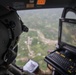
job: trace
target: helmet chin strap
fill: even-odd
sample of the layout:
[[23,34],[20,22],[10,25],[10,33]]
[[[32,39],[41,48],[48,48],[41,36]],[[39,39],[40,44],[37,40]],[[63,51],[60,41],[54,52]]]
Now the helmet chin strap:
[[15,51],[15,49],[17,49],[17,45],[16,47],[14,50],[10,49],[5,53],[4,57],[4,61],[6,65],[8,65],[13,62],[13,61],[16,57],[17,55]]

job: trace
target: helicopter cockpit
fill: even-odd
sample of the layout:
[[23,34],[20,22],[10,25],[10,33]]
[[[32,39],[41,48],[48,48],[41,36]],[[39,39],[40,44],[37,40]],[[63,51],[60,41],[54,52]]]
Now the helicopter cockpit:
[[[1,0],[0,5],[1,5],[7,9],[9,10],[9,8],[15,10],[15,11],[18,10],[24,10],[37,9],[52,8],[64,8],[60,19],[59,20],[59,24],[58,39],[58,44],[56,45],[56,49],[51,52],[45,56],[44,60],[46,63],[48,68],[50,69],[50,65],[51,66],[53,67],[52,71],[52,75],[76,75],[76,18],[75,20],[76,16],[75,18],[76,15],[76,2],[75,0],[64,0],[60,1],[62,0],[55,1],[57,0],[50,1],[52,0],[25,0],[27,1],[23,0],[10,0],[12,1],[8,0],[7,1],[5,0],[6,1]],[[9,69],[8,67],[8,69],[11,73],[13,75],[26,75],[22,73],[24,72],[23,69],[20,68],[14,64],[14,66],[10,61],[10,64],[8,64]],[[70,11],[75,14],[75,17],[74,15],[73,18],[68,18],[66,17],[68,12],[70,12]],[[21,21],[19,16],[18,15],[19,22],[20,22],[22,26],[21,26],[22,28],[21,29],[27,32],[28,30],[25,29],[22,21]],[[12,57],[14,54],[15,53],[11,54],[10,53],[10,57],[8,58],[12,59]],[[8,29],[13,31],[15,29],[11,29],[11,27]],[[6,20],[6,23],[7,23],[10,22]],[[9,56],[9,54],[7,55],[5,56]],[[5,23],[1,22],[4,24],[5,24]],[[15,57],[13,59],[15,59],[16,55]],[[16,32],[15,30],[15,32],[14,35]],[[28,45],[30,45],[29,43]],[[13,19],[14,21],[14,18]],[[17,51],[16,52],[17,54]]]

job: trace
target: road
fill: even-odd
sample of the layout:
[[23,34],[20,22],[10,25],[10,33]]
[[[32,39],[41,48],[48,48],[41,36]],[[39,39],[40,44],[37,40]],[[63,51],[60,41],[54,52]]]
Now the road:
[[[45,38],[44,34],[39,30],[31,29],[28,30],[32,31],[36,31],[38,36],[43,43],[46,44],[50,45],[55,44],[57,44],[57,40],[53,40]],[[51,37],[51,34],[50,35]]]
[[[58,43],[57,42],[57,40],[53,40],[45,38],[44,34],[39,30],[31,29],[29,29],[29,31],[33,31],[37,32],[38,38],[40,38],[40,42],[41,41],[45,44],[50,45]],[[29,53],[28,52],[29,57],[34,58],[35,56],[35,54],[33,50],[31,50],[31,45],[30,47],[32,40],[30,39],[32,38],[28,36],[27,46]]]

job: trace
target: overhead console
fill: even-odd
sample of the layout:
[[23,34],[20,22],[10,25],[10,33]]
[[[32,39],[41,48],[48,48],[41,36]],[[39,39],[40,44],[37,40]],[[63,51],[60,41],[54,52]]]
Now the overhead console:
[[63,8],[68,6],[69,7],[73,7],[71,6],[76,7],[76,0],[10,0],[12,1],[8,0],[0,0],[0,5],[2,5],[8,8],[8,6],[11,7],[16,8],[14,9],[21,10],[32,9],[36,9],[49,8]]
[[44,60],[48,63],[46,64],[48,64],[52,65],[55,69],[54,75],[76,75],[76,19],[71,18],[66,18],[68,12],[70,12],[70,11],[75,14],[75,16],[72,16],[75,18],[76,14],[76,9],[75,8],[71,8],[67,7],[69,8],[64,8],[61,18],[59,21],[59,33],[58,44],[58,48],[54,51],[50,53],[50,54],[46,56]]

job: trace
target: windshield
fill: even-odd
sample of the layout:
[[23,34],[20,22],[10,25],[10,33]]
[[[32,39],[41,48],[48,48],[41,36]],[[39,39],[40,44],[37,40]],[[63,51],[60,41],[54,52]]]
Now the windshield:
[[46,69],[46,65],[47,66],[45,62],[44,61],[45,56],[52,51],[55,50],[55,45],[57,44],[58,38],[58,33],[59,19],[61,16],[62,10],[64,9],[58,9],[60,8],[55,9],[55,8],[53,9],[44,9],[28,10],[18,11],[18,13],[25,25],[29,28],[29,32],[27,33],[23,33],[21,36],[19,44],[19,48],[17,49],[19,49],[18,54],[16,61],[18,62],[16,62],[19,66],[23,66],[29,59],[33,59],[33,60],[37,61],[42,69]]
[[62,42],[64,42],[68,44],[76,47],[76,24],[72,23],[64,22],[62,24]]

